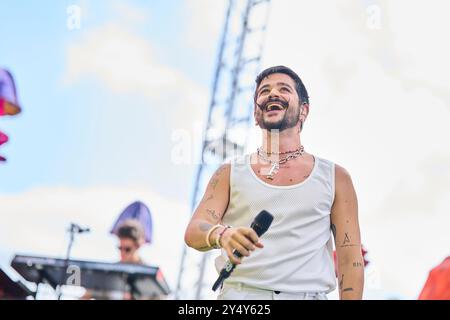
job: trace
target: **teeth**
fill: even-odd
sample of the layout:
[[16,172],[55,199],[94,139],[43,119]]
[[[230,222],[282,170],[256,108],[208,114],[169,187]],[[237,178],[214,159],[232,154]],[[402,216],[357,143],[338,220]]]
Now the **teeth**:
[[282,107],[280,105],[276,104],[271,104],[267,107],[267,111],[278,110],[282,110]]

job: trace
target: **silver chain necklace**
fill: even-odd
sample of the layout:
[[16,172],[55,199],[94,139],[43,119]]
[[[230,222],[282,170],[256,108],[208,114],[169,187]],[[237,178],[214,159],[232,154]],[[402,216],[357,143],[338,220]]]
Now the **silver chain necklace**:
[[280,155],[291,154],[303,149],[305,148],[301,145],[300,147],[294,150],[290,150],[282,152],[269,152],[265,150],[264,151],[261,147],[257,149],[261,152],[259,153],[261,153],[267,156],[270,155]]
[[288,161],[292,160],[301,156],[303,156],[304,152],[304,149],[302,145],[299,149],[289,154],[285,157],[277,161],[272,160],[265,155],[263,151],[259,147],[257,150],[257,154],[261,159],[270,163],[271,167],[267,175],[266,174],[266,178],[272,180],[274,179],[274,175],[279,171],[280,165],[285,163]]

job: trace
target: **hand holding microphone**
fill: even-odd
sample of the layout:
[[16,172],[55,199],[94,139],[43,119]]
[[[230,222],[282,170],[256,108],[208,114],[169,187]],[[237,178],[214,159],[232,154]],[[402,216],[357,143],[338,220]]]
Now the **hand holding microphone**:
[[226,251],[228,257],[231,262],[236,265],[241,263],[242,257],[246,257],[250,255],[256,248],[263,248],[263,245],[259,241],[259,237],[253,229],[249,227],[240,227],[236,228],[230,228],[226,230],[220,240],[222,248]]
[[218,278],[212,288],[214,292],[222,283],[226,279],[231,275],[237,264],[241,264],[241,256],[249,256],[251,251],[255,250],[256,247],[261,248],[264,246],[259,242],[259,237],[267,231],[273,221],[273,217],[269,212],[262,210],[255,218],[250,227],[250,228],[243,227],[235,228],[231,228],[224,233],[221,240],[222,246],[226,251],[229,258],[225,266],[221,271]]

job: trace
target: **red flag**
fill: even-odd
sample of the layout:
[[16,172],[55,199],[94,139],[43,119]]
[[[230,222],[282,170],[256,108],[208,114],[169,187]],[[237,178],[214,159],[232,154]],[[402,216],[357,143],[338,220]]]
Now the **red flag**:
[[450,255],[439,265],[431,270],[429,274],[428,278],[419,296],[418,300],[450,300]]

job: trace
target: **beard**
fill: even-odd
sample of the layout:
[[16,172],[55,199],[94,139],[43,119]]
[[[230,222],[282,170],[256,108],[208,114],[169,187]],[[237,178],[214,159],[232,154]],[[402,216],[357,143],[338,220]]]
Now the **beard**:
[[299,116],[300,112],[298,110],[294,116],[289,116],[287,110],[286,110],[284,115],[283,118],[277,121],[269,121],[263,117],[262,118],[260,122],[259,121],[261,129],[272,130],[279,130],[280,132],[294,127],[298,124],[299,120]]
[[[264,106],[267,106],[271,102],[277,101],[282,102],[281,100],[272,100],[268,101],[262,106],[257,105],[260,108],[261,112],[257,118],[257,121],[261,129],[272,130],[284,131],[284,130],[292,128],[296,126],[300,120],[300,107],[294,109],[289,107],[289,103],[283,102],[287,104],[284,110],[284,116],[277,121],[271,121],[265,118],[264,113],[266,109]],[[290,114],[290,108],[292,111]]]

